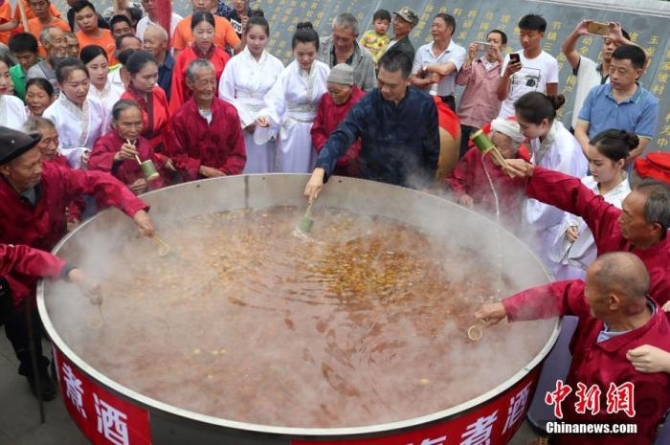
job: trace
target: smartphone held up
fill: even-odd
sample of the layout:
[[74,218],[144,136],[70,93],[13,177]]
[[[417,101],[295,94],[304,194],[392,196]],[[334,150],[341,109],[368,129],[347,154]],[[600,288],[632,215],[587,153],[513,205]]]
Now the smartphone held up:
[[593,21],[595,22],[590,22],[588,25],[588,32],[591,34],[606,36],[610,33],[610,29],[609,24],[605,23],[597,22]]

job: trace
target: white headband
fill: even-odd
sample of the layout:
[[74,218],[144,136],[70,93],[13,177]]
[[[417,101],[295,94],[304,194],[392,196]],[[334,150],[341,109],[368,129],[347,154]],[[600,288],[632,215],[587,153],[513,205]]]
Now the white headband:
[[525,138],[520,129],[518,122],[506,119],[497,118],[492,121],[491,125],[491,129],[506,135],[516,142],[519,143],[523,142]]

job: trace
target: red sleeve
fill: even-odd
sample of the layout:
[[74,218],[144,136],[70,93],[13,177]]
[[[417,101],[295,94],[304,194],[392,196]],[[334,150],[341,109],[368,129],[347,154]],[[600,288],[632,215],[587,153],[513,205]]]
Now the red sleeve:
[[231,105],[227,104],[226,119],[230,134],[226,141],[230,149],[230,151],[223,165],[217,168],[227,175],[234,175],[241,174],[246,164],[246,152],[243,132],[238,114],[235,108]]
[[111,143],[109,143],[107,138],[104,136],[96,140],[89,158],[88,165],[89,170],[96,170],[109,173],[112,171],[114,163],[114,157],[118,150],[113,147]]
[[194,180],[199,178],[199,170],[201,163],[200,159],[189,157],[187,149],[189,142],[189,126],[187,113],[182,112],[175,115],[172,121],[172,140],[170,144],[169,156],[172,159],[176,169],[185,173],[188,180]]
[[317,153],[319,153],[325,144],[328,138],[328,134],[326,132],[324,122],[324,118],[326,114],[326,94],[321,99],[318,106],[317,113],[315,120],[313,124],[310,132],[312,140],[312,143]]
[[62,181],[66,195],[71,200],[85,194],[94,195],[99,203],[109,206],[116,207],[130,217],[133,217],[139,210],[148,210],[149,206],[138,198],[122,183],[117,179],[107,173],[96,171],[87,171],[79,169],[68,170],[57,166],[52,166],[52,168],[57,169]]
[[469,188],[467,183],[467,179],[470,175],[468,174],[470,167],[470,163],[473,157],[477,156],[478,152],[477,148],[471,148],[456,165],[450,174],[445,179],[448,190],[449,188],[455,196],[458,197],[469,193]]
[[187,55],[183,52],[177,56],[173,70],[172,75],[171,94],[169,104],[170,114],[174,115],[181,105],[185,102],[184,97],[185,93],[184,74],[185,65],[184,67],[184,60]]
[[47,252],[36,249],[23,245],[14,245],[0,244],[0,275],[6,275],[12,272],[17,272],[26,275],[37,277],[59,277],[65,265],[65,261]]
[[611,228],[614,227],[621,213],[621,210],[606,202],[602,196],[598,195],[583,185],[580,179],[560,172],[539,167],[535,167],[533,175],[530,179],[526,189],[528,197],[533,198],[583,218],[593,233],[596,244],[599,245],[599,241],[610,235]]
[[579,317],[590,317],[590,308],[584,296],[585,283],[581,280],[571,280],[550,283],[523,291],[503,300],[503,304],[510,322],[517,321],[543,319],[566,315],[575,315]]

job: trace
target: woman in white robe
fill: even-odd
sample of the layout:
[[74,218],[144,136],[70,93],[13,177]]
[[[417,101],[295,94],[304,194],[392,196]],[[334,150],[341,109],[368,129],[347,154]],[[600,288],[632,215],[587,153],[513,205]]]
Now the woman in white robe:
[[327,93],[327,79],[330,69],[325,63],[316,60],[319,44],[318,34],[312,29],[311,23],[298,23],[298,28],[293,37],[292,44],[295,60],[283,70],[275,84],[265,97],[265,108],[258,113],[256,133],[270,127],[270,135],[278,132],[277,153],[277,171],[289,173],[311,173],[316,163],[316,152],[312,144],[310,131],[316,116],[318,104],[323,94]]
[[[556,118],[556,112],[566,100],[562,95],[548,96],[538,92],[530,92],[519,98],[515,104],[516,118],[525,137],[529,139],[532,153],[531,162],[536,165],[577,177],[583,177],[587,172],[588,164],[578,141]],[[555,241],[566,213],[558,208],[542,203],[534,199],[527,199],[524,211],[524,219],[531,235],[531,246],[550,271],[555,274],[559,266],[549,257],[549,251]]]
[[97,45],[88,45],[81,50],[80,58],[85,64],[89,74],[90,83],[89,96],[103,104],[110,115],[114,105],[125,91],[125,87],[123,83],[120,79],[120,74],[122,67],[118,67],[112,71],[109,70],[107,54],[103,48]]
[[23,125],[27,119],[24,103],[17,97],[13,96],[13,83],[9,72],[12,62],[8,55],[4,53],[0,57],[0,126],[4,126],[16,130],[22,130]]
[[89,74],[84,64],[79,59],[67,58],[60,63],[56,72],[58,84],[61,93],[56,101],[44,112],[43,117],[52,120],[57,130],[60,143],[60,151],[67,159],[72,168],[86,168],[88,156],[96,140],[108,131],[110,127],[110,114],[100,102],[88,96],[89,88]]
[[254,139],[255,122],[259,112],[265,105],[263,98],[276,82],[284,67],[281,61],[264,50],[269,38],[269,25],[266,19],[262,17],[250,17],[245,30],[246,46],[242,52],[234,57],[227,63],[219,84],[219,92],[220,98],[234,105],[238,112],[244,133],[247,160],[243,173],[248,174],[274,172],[276,149],[274,141],[263,141],[258,134]]
[[[589,167],[592,174],[581,179],[582,183],[596,194],[602,195],[607,202],[621,209],[623,200],[631,191],[625,167],[625,161],[629,156],[630,150],[636,147],[639,142],[638,137],[632,133],[611,129],[598,134],[590,141],[588,151]],[[555,276],[557,280],[585,279],[586,269],[596,257],[597,251],[592,233],[583,219],[571,214],[567,214],[562,223],[558,236],[550,254],[552,258],[559,265]]]

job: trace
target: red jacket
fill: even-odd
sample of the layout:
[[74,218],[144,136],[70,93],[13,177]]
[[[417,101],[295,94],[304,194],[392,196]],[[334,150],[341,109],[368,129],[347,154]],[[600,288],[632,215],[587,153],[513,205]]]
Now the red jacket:
[[195,99],[191,97],[173,116],[173,141],[169,155],[172,159],[177,169],[185,174],[185,180],[203,179],[199,174],[200,165],[216,168],[227,175],[236,175],[241,173],[246,163],[246,153],[243,134],[238,114],[234,106],[216,97],[212,101],[212,119],[211,124],[200,115]]
[[[36,189],[41,194],[34,207],[22,197],[18,193],[6,180],[0,180],[0,243],[9,244],[21,244],[47,251],[51,250],[67,231],[65,212],[66,208],[73,199],[83,194],[94,195],[99,203],[116,207],[129,216],[133,216],[138,210],[148,209],[147,205],[130,192],[124,185],[107,173],[62,168],[50,163],[44,163],[41,183]],[[20,304],[23,299],[34,294],[37,278],[16,272],[6,277],[12,290],[15,304]]]
[[[125,142],[118,134],[117,130],[113,130],[97,140],[90,155],[88,166],[89,170],[97,170],[110,173],[126,185],[130,185],[139,179],[145,178],[139,164],[135,159],[118,162],[114,162],[114,156]],[[152,147],[148,140],[141,136],[137,139],[136,146],[141,161],[151,160],[158,171],[163,176],[161,159],[156,156]],[[151,190],[161,188],[164,184],[161,177],[149,182],[149,187]]]
[[135,89],[130,85],[128,90],[122,94],[121,99],[128,99],[135,100],[140,106],[142,112],[143,122],[143,130],[141,135],[149,141],[153,149],[157,153],[164,152],[171,138],[171,132],[169,104],[165,93],[162,88],[155,86],[149,96],[148,100],[144,99],[142,94]]
[[[559,436],[559,445],[648,445],[652,443],[656,428],[670,404],[670,375],[663,373],[646,374],[637,372],[625,356],[628,351],[642,345],[648,344],[670,352],[670,323],[660,307],[655,304],[655,313],[644,326],[601,342],[596,341],[605,324],[593,316],[584,294],[585,283],[581,279],[553,283],[524,291],[502,301],[509,321],[531,320],[559,315],[575,315],[580,319],[570,347],[573,357],[566,384],[571,385],[572,391],[561,405],[565,422],[572,423],[578,422],[637,423],[638,435],[595,435],[583,436],[571,435]],[[632,419],[624,412],[607,414],[607,393],[611,382],[617,386],[629,382],[634,385],[634,405],[636,414]],[[575,409],[577,382],[588,386],[597,385],[602,392],[600,398],[600,412],[596,415],[588,411],[584,414],[578,414]]]
[[[360,100],[365,94],[358,86],[353,85],[350,98],[344,104],[336,105],[333,101],[331,95],[327,93],[323,95],[319,103],[316,117],[311,129],[311,133],[312,143],[317,153],[321,151],[331,133],[336,130],[339,124],[344,120],[352,106]],[[346,167],[352,166],[355,162],[361,149],[361,141],[359,137],[351,146],[346,153],[346,154],[338,159],[336,168],[333,174],[347,176],[353,176],[351,169]]]
[[[78,197],[70,203],[71,204],[67,207],[66,216],[68,222],[76,222],[81,221],[81,216],[84,211],[86,207],[86,204],[83,197]],[[56,165],[66,169],[72,169],[66,157],[57,152],[55,157],[50,160],[45,160],[42,162],[50,162]]]
[[651,285],[650,294],[660,306],[670,300],[670,242],[667,237],[657,244],[645,250],[636,248],[627,240],[623,237],[618,222],[622,210],[606,202],[602,196],[596,194],[582,184],[580,179],[555,171],[542,168],[536,166],[534,172],[527,185],[527,196],[574,214],[583,218],[592,232],[599,255],[609,252],[618,251],[625,251],[633,253],[643,261],[651,277]]
[[495,215],[496,210],[496,203],[489,179],[486,173],[488,171],[498,197],[501,217],[504,223],[517,227],[521,223],[522,207],[525,197],[524,189],[526,180],[522,178],[511,178],[498,167],[493,164],[489,155],[484,156],[475,148],[470,148],[444,181],[458,199],[465,194],[472,196],[475,207]]
[[23,245],[16,245],[0,244],[0,276],[3,276],[14,271],[26,275],[38,277],[56,277],[60,276],[66,264],[65,261],[49,253]]
[[217,47],[213,47],[206,57],[194,46],[189,46],[179,53],[175,60],[175,64],[173,68],[172,75],[171,94],[169,103],[170,111],[173,115],[179,108],[190,99],[192,95],[191,91],[186,84],[186,71],[189,64],[198,58],[206,58],[215,66],[217,90],[215,94],[218,98],[218,84],[226,64],[230,58],[227,52]]

